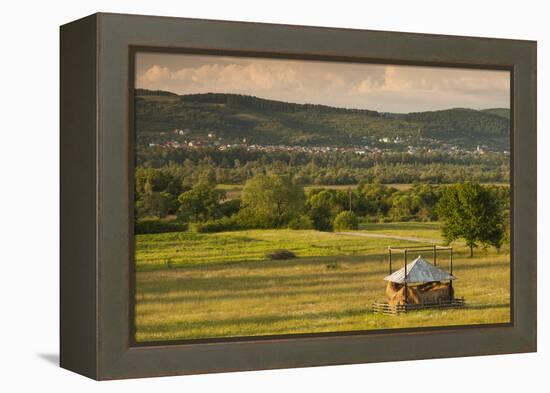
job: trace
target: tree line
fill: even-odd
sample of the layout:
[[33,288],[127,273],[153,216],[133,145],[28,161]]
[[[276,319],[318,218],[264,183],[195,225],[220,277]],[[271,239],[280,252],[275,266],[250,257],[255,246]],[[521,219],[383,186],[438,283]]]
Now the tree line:
[[502,153],[489,153],[482,155],[464,154],[452,154],[434,151],[411,154],[404,152],[359,155],[351,152],[346,154],[342,152],[321,154],[317,153],[284,151],[265,152],[236,149],[221,151],[211,148],[193,150],[177,149],[158,148],[137,148],[137,165],[141,167],[161,168],[170,166],[177,167],[184,177],[195,180],[206,170],[213,170],[217,183],[241,184],[257,174],[271,172],[284,173],[295,178],[303,184],[326,185],[350,185],[362,182],[397,183],[447,183],[462,182],[470,180],[482,183],[509,181],[509,156]]
[[[136,232],[140,233],[190,229],[197,232],[214,232],[245,229],[266,228],[314,229],[324,231],[337,231],[357,229],[360,222],[421,221],[443,221],[443,237],[449,242],[463,238],[472,250],[480,244],[500,247],[509,237],[508,213],[509,209],[509,188],[500,186],[486,186],[470,182],[445,185],[416,184],[406,190],[401,190],[378,183],[362,182],[355,188],[335,189],[320,187],[305,191],[303,184],[291,175],[276,172],[258,173],[246,181],[239,198],[228,199],[226,191],[217,187],[215,170],[205,171],[192,183],[173,168],[137,168],[135,180],[135,196]],[[162,219],[170,215],[175,216],[177,220],[167,221]]]

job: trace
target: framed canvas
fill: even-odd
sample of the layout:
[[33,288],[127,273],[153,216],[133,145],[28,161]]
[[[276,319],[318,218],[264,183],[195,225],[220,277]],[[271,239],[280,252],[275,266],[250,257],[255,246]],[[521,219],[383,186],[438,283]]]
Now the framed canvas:
[[97,380],[528,352],[536,350],[536,42],[527,41],[98,13],[61,27],[61,366]]

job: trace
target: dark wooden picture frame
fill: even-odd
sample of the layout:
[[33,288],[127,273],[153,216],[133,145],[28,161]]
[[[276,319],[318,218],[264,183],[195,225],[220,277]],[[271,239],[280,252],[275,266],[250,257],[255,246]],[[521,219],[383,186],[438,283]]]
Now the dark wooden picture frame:
[[[509,40],[217,21],[101,13],[61,26],[61,346],[61,366],[95,379],[110,379],[387,361],[512,353],[536,351],[536,41]],[[280,58],[345,61],[510,70],[511,74],[512,204],[511,279],[511,324],[402,329],[228,339],[137,345],[133,338],[133,145],[133,66],[132,57],[141,47],[164,52],[210,53]]]

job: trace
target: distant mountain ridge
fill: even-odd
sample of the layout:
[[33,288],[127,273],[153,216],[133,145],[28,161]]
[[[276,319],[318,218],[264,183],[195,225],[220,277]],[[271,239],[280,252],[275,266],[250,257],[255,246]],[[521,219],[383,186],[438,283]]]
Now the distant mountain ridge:
[[503,118],[510,119],[510,110],[507,108],[487,108],[489,109],[484,109],[482,110],[483,112],[492,114],[503,117]]
[[315,111],[333,113],[359,113],[375,117],[381,116],[379,112],[373,110],[336,107],[318,104],[304,104],[280,101],[261,98],[254,96],[236,94],[218,93],[204,93],[202,94],[192,94],[180,96],[182,101],[187,102],[193,102],[214,103],[232,105],[236,107],[253,108],[260,110],[268,109],[275,111],[287,111],[291,112],[310,111]]
[[509,149],[509,110],[505,108],[496,108],[481,110],[462,108],[401,114],[380,112],[371,110],[342,108],[312,104],[301,104],[264,99],[258,97],[235,94],[214,93],[179,95],[170,92],[136,89],[136,123],[138,134],[138,143],[149,143],[158,139],[167,132],[178,129],[188,138],[205,138],[209,135],[228,143],[245,140],[249,143],[270,144],[344,146],[349,145],[368,145],[384,143],[422,145],[455,145],[463,147],[485,145],[494,150]]

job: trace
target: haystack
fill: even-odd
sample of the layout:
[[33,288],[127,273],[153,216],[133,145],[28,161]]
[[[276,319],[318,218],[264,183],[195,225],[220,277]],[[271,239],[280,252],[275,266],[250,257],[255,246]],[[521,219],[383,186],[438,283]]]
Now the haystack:
[[[388,282],[386,289],[386,295],[390,306],[409,304],[432,304],[444,301],[448,301],[454,299],[454,290],[450,283],[434,282],[427,283],[414,286],[407,286],[391,282]],[[405,287],[408,295],[405,298]]]
[[449,273],[433,265],[420,256],[405,267],[384,278],[388,283],[386,287],[386,294],[389,306],[409,304],[431,304],[454,299],[454,292],[451,281],[457,278]]

